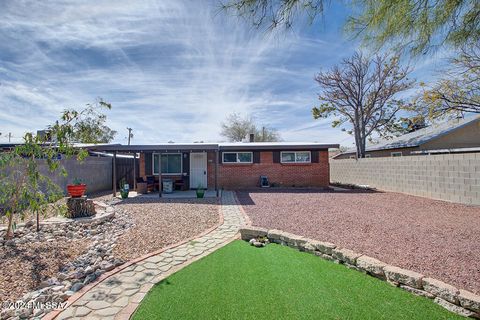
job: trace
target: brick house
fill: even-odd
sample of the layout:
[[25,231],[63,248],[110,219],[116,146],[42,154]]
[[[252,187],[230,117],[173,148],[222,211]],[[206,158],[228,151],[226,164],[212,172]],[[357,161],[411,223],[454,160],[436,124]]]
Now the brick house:
[[133,154],[138,161],[138,172],[134,176],[146,178],[153,175],[157,181],[163,179],[171,179],[175,181],[183,181],[186,189],[193,189],[200,187],[217,190],[222,188],[231,190],[238,189],[250,188],[259,186],[260,176],[267,176],[270,183],[277,186],[300,187],[328,187],[330,180],[329,173],[328,148],[339,148],[338,144],[276,142],[269,143],[254,142],[247,143],[201,143],[183,144],[171,143],[160,145],[107,145],[88,148],[92,151],[100,151],[116,154]]

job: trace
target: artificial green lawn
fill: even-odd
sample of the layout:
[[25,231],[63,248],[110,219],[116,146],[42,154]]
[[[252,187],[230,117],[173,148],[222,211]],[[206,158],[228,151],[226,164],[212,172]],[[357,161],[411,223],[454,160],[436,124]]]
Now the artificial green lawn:
[[306,253],[272,243],[264,248],[256,248],[243,241],[237,240],[172,275],[152,288],[135,313],[133,319],[410,319],[462,319],[439,306],[427,298],[418,297],[377,279]]

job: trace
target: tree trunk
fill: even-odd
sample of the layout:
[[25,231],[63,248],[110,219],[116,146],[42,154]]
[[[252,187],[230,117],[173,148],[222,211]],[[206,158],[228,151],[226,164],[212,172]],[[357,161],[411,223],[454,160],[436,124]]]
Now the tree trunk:
[[93,215],[95,214],[95,210],[94,205],[92,200],[88,200],[84,195],[84,197],[78,198],[68,198],[67,203],[67,217],[70,218],[88,217]]
[[39,216],[39,212],[40,211],[36,210],[36,229],[38,233],[40,230]]
[[8,221],[8,226],[7,231],[5,235],[5,240],[8,240],[12,238],[13,236],[12,223],[13,225],[13,217],[15,213],[10,213],[10,215]]

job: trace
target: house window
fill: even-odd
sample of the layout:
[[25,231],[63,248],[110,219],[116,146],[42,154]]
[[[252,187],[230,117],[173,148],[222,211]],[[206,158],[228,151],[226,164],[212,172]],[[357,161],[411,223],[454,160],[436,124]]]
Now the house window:
[[222,158],[222,162],[225,163],[252,163],[253,161],[253,153],[251,152],[224,152]]
[[369,154],[365,154],[365,158],[371,158],[371,155]]
[[300,151],[298,152],[281,152],[281,163],[310,163],[311,161],[311,155],[310,151]]
[[401,157],[402,156],[402,152],[391,152],[391,157]]
[[[169,154],[161,154],[161,168],[162,174],[182,174],[182,153],[173,153]],[[158,164],[159,154],[153,154],[153,174],[158,176]]]

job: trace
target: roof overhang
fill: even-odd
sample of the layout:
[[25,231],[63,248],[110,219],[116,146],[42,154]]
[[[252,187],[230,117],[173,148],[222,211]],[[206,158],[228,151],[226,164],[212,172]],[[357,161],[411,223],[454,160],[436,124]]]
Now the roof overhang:
[[259,151],[264,150],[280,150],[284,151],[295,150],[325,150],[331,148],[339,148],[339,144],[304,143],[283,143],[279,142],[279,143],[204,143],[179,144],[174,143],[170,144],[148,145],[122,145],[118,144],[104,145],[92,145],[84,147],[90,151],[107,152],[134,153],[137,152],[156,152],[187,151],[206,151],[253,150]]

